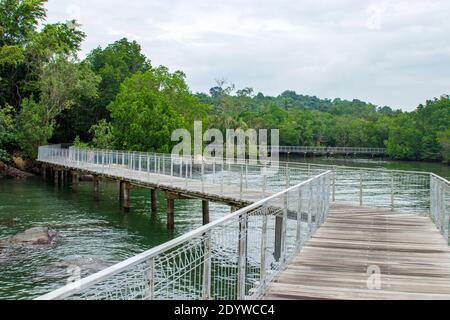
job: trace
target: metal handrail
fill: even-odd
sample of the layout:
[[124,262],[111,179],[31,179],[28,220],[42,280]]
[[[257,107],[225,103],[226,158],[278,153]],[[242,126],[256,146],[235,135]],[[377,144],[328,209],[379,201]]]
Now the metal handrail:
[[[284,167],[287,165],[290,167],[305,167],[309,166],[312,168],[323,168],[326,170],[334,168],[343,169],[348,169],[370,171],[398,173],[402,173],[411,174],[411,173],[428,175],[432,173],[428,171],[406,170],[380,168],[364,167],[353,166],[339,165],[332,165],[312,163],[302,163],[283,160],[278,160],[270,159],[270,161],[279,165],[279,167]],[[80,147],[74,147],[84,150],[110,152],[120,152],[137,155],[148,156],[146,155],[152,156],[156,155],[159,156],[163,156],[168,158],[172,157],[172,154],[164,153],[153,152],[131,151],[117,149],[113,150],[109,149],[94,148]],[[243,159],[229,158],[223,157],[223,162],[242,161],[250,163],[249,159]],[[203,157],[204,159],[211,162],[215,159],[219,162],[220,158],[208,157]],[[196,156],[192,155],[190,156],[180,156],[180,158],[192,159]],[[48,147],[60,146],[58,145],[41,146],[40,148]],[[38,155],[38,160],[40,160]]]
[[[324,178],[329,178],[331,174],[330,170],[300,183],[236,211],[229,215],[225,216],[169,241],[116,264],[103,270],[60,288],[37,298],[37,300],[45,300],[62,299],[74,294],[76,294],[98,283],[119,273],[127,270],[145,261],[152,259],[165,252],[169,251],[178,246],[188,242],[197,237],[203,237],[214,229],[244,216],[259,208],[273,206],[277,201],[293,192],[297,192],[303,187],[307,186]],[[317,214],[316,219],[317,228],[325,219],[328,212],[326,202],[322,207],[322,211],[323,218],[319,219]],[[329,200],[329,196],[320,198],[325,201]],[[290,257],[286,257],[283,263],[287,263]],[[300,214],[298,214],[296,219],[301,219]],[[326,182],[321,186],[326,188]],[[287,216],[283,217],[286,221]],[[297,245],[301,245],[300,241]]]
[[[374,168],[287,162],[271,160],[271,164],[279,170],[275,171],[265,171],[266,164],[255,164],[247,160],[232,164],[225,173],[225,177],[212,169],[204,171],[193,176],[191,172],[186,177],[186,168],[182,171],[184,179],[201,179],[203,184],[208,175],[214,183],[225,180],[222,184],[238,185],[241,189],[249,183],[247,166],[253,170],[251,186],[264,192],[276,186],[277,190],[284,186],[284,181],[290,181],[291,185],[303,180],[307,177],[328,170],[335,172],[335,177],[333,181],[333,200],[353,204],[377,207],[387,207],[393,210],[423,214],[429,212],[430,201],[422,201],[429,193],[430,173],[418,171],[392,170],[381,168]],[[103,153],[106,155],[123,154],[129,157],[145,158],[155,159],[160,164],[167,160],[166,165],[175,158],[171,155],[155,153],[116,151],[112,150],[78,148],[72,147],[72,150],[79,150],[83,152]],[[204,157],[205,163],[217,163],[232,162],[233,159],[219,159]],[[182,166],[186,166],[192,171],[193,156],[186,156],[186,162]],[[38,160],[45,161],[41,156],[46,147],[41,147]],[[278,173],[266,179],[265,175]],[[55,148],[48,148],[52,152],[57,152]],[[103,167],[108,169],[108,163]],[[240,176],[238,171],[244,171]],[[253,171],[260,169],[260,173]],[[174,175],[180,177],[179,172]],[[156,171],[152,167],[151,172]]]
[[319,146],[271,146],[271,150],[274,150],[280,152],[305,152],[303,153],[312,152],[318,152],[335,153],[333,152],[342,153],[354,153],[377,154],[385,154],[387,149],[383,148],[357,147],[341,147]]

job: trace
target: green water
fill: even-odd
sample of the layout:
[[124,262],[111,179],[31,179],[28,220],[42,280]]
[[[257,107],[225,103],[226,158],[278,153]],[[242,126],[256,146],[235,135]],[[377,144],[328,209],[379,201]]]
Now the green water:
[[446,178],[450,178],[450,166],[439,163],[422,162],[412,161],[395,161],[378,158],[372,158],[334,157],[304,157],[299,155],[291,154],[289,157],[285,155],[280,155],[280,160],[286,160],[294,162],[303,162],[327,165],[335,165],[355,167],[387,168],[385,169],[396,170],[419,171],[432,172]]
[[[81,182],[75,194],[67,188],[56,189],[51,182],[43,182],[39,176],[25,181],[0,180],[0,240],[5,239],[32,226],[49,226],[58,231],[58,239],[51,245],[46,245],[11,248],[3,251],[0,255],[0,299],[29,299],[40,295],[65,284],[69,275],[68,266],[79,266],[83,276],[102,269],[114,263],[153,247],[200,226],[202,222],[201,200],[177,200],[175,207],[175,230],[169,232],[166,227],[166,204],[163,194],[158,194],[158,214],[152,217],[150,210],[150,191],[145,189],[131,189],[131,211],[123,212],[118,203],[118,183],[102,183],[97,201],[93,196],[92,182]],[[391,169],[430,171],[445,177],[450,177],[450,170],[448,166],[437,164],[356,159],[296,158],[290,157],[290,161],[306,161],[316,163],[355,166],[385,167]],[[230,208],[225,205],[210,203],[210,213],[212,221],[230,212]]]

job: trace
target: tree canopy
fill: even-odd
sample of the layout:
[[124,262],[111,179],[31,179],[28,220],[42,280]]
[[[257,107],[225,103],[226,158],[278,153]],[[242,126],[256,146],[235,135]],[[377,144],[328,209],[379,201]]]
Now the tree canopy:
[[277,96],[267,96],[248,87],[236,88],[234,84],[220,79],[208,92],[191,93],[183,71],[170,71],[166,66],[152,66],[137,42],[122,38],[104,47],[94,48],[82,61],[77,56],[85,35],[76,21],[46,23],[45,0],[0,0],[0,160],[8,160],[8,156],[16,152],[34,159],[39,145],[49,142],[71,142],[98,147],[148,151],[152,150],[168,152],[173,144],[170,140],[172,131],[179,128],[193,130],[193,121],[201,120],[204,128],[218,128],[224,132],[229,128],[280,129],[280,141],[282,145],[384,147],[392,158],[409,160],[450,161],[450,101],[448,96],[431,99],[410,113],[354,99],[323,99],[286,90]]

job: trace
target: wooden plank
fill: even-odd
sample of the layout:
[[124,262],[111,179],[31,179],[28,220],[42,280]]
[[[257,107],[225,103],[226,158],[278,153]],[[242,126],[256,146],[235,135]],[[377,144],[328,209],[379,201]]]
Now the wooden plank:
[[[269,287],[264,299],[450,299],[450,249],[445,240],[428,217],[397,213],[381,209],[364,208],[338,204],[332,205],[329,218],[311,239],[307,241],[298,255],[292,259],[287,267]],[[381,272],[379,276],[380,289],[369,289],[367,282],[369,278],[368,267],[376,265]]]

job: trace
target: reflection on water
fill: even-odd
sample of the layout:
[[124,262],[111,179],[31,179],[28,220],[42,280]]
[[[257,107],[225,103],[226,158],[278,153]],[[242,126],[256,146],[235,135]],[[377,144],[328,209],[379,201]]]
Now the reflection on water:
[[302,162],[319,164],[330,165],[335,165],[356,167],[360,167],[383,168],[391,170],[423,171],[428,172],[432,172],[446,178],[450,178],[450,166],[439,163],[422,162],[414,161],[395,161],[382,158],[356,158],[352,156],[344,157],[306,157],[296,154],[290,154],[289,156],[282,154],[284,155],[280,155],[280,160],[288,160],[294,162]]

